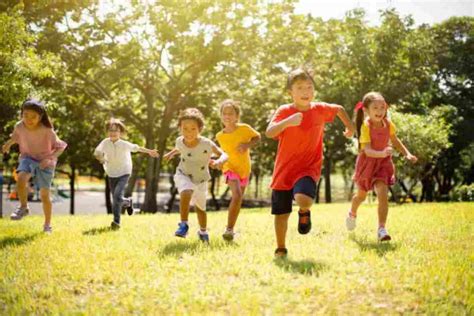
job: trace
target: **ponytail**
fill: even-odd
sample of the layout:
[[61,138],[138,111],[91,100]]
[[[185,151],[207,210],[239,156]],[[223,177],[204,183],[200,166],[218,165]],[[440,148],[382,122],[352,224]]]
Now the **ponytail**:
[[21,109],[21,113],[22,115],[25,110],[30,110],[34,111],[40,115],[41,119],[40,118],[40,123],[46,127],[49,128],[53,129],[53,125],[46,111],[45,106],[42,102],[34,99],[28,99],[22,104]]
[[358,102],[355,107],[354,112],[355,113],[354,122],[356,126],[356,137],[359,141],[361,131],[361,127],[364,119],[363,104],[362,102]]

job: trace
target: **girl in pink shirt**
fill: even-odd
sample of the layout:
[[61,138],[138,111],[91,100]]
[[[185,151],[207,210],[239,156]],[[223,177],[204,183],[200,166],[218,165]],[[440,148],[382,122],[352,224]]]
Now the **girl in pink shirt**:
[[35,183],[40,190],[40,194],[42,202],[45,219],[43,230],[46,233],[52,233],[51,223],[52,205],[50,197],[50,189],[52,180],[54,176],[54,171],[59,155],[63,152],[67,145],[64,141],[60,140],[54,131],[53,126],[47,114],[44,104],[38,100],[28,99],[22,104],[21,111],[21,121],[17,123],[12,134],[10,139],[3,145],[2,151],[7,154],[13,144],[18,144],[20,152],[19,165],[17,169],[18,177],[17,184],[17,188],[20,204],[11,215],[11,220],[20,220],[29,213],[27,202],[27,188],[30,178],[34,179]]

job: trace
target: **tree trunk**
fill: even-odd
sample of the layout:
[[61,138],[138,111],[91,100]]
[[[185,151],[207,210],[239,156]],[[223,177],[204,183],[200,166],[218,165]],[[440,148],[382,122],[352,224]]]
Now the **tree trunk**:
[[107,214],[111,214],[113,213],[112,209],[111,194],[111,189],[109,179],[107,175],[105,177],[105,202],[106,206]]
[[132,171],[132,173],[128,181],[126,189],[124,195],[127,198],[132,196],[133,195],[133,191],[135,187],[136,182],[138,178],[139,171],[140,169],[136,167],[137,165],[140,166],[142,161],[142,157],[141,156],[137,158],[135,166]]
[[435,183],[433,175],[433,167],[431,163],[430,163],[425,166],[424,171],[421,178],[422,187],[422,191],[421,195],[420,202],[426,201],[429,202],[433,202],[434,198]]
[[[157,212],[157,202],[156,198],[157,188],[157,179],[156,174],[159,173],[159,168],[157,163],[157,159],[147,156],[147,164],[145,176],[146,182],[144,202],[141,207],[141,211],[154,213]],[[140,88],[146,103],[146,129],[145,133],[146,147],[150,149],[155,148],[156,143],[155,138],[155,127],[156,123],[155,120],[156,116],[155,103],[155,98],[152,85],[147,81],[144,86]],[[160,138],[166,138],[167,135],[159,133],[156,135],[160,135]],[[163,120],[161,124],[163,128]]]
[[255,177],[255,187],[254,198],[257,199],[258,199],[259,195],[259,176],[260,172],[258,171],[256,171],[255,174],[254,179]]
[[213,169],[211,171],[210,169],[211,177],[211,191],[212,203],[214,206],[216,211],[220,210],[220,206],[219,202],[216,197],[215,193],[216,183],[216,179],[218,179],[218,171]]
[[76,172],[74,164],[71,164],[70,183],[70,215],[74,215],[75,213],[75,172]]
[[170,198],[167,203],[166,212],[170,214],[173,208],[174,202],[176,198],[176,195],[178,192],[177,188],[176,188],[173,175],[171,174],[169,178],[170,184],[171,184],[170,189]]
[[349,202],[352,201],[353,194],[355,187],[355,183],[353,180],[351,183],[350,192],[349,190],[348,200]]
[[325,190],[325,201],[326,203],[330,203],[332,202],[331,191],[330,174],[331,172],[331,160],[329,159],[325,159],[324,162],[324,170]]
[[409,197],[412,201],[416,202],[417,198],[412,194],[411,193],[408,189],[405,184],[402,180],[398,180],[398,182],[400,186],[405,193],[407,197]]
[[323,178],[320,178],[317,183],[316,186],[316,192],[315,203],[320,203],[320,190],[322,179]]

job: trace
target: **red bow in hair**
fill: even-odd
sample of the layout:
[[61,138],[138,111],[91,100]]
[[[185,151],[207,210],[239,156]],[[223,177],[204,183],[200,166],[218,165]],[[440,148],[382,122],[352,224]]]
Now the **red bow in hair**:
[[358,110],[363,109],[363,102],[359,101],[356,105],[354,110],[357,112]]

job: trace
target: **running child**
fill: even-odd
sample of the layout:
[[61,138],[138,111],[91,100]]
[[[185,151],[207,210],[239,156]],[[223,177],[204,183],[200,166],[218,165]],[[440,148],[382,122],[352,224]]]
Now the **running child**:
[[20,220],[29,214],[29,210],[27,202],[29,181],[31,177],[39,190],[43,208],[44,220],[43,232],[48,233],[52,232],[51,220],[52,216],[52,206],[50,190],[58,158],[68,145],[65,142],[59,139],[54,130],[53,125],[47,113],[44,103],[34,99],[28,99],[21,105],[21,120],[16,124],[10,139],[3,145],[2,149],[3,153],[8,153],[12,144],[18,144],[20,153],[19,161],[19,165],[16,171],[18,175],[17,185],[17,189],[20,205],[11,213],[11,220]]
[[240,210],[245,190],[249,182],[249,178],[251,170],[250,149],[256,145],[260,140],[260,134],[247,124],[239,123],[241,110],[238,102],[229,99],[222,102],[219,110],[224,129],[216,135],[216,139],[223,150],[229,155],[229,160],[223,165],[223,173],[232,194],[231,202],[229,206],[227,226],[223,236],[226,241],[233,241],[235,233],[234,229]]
[[266,132],[266,136],[278,140],[278,146],[271,186],[272,190],[272,213],[275,217],[275,230],[277,246],[275,257],[282,257],[287,255],[286,238],[289,217],[292,211],[292,203],[294,199],[299,207],[298,233],[307,234],[311,229],[310,209],[313,203],[316,193],[316,184],[320,177],[323,158],[323,140],[325,124],[333,121],[336,116],[342,121],[346,128],[344,135],[350,138],[353,134],[355,129],[348,115],[341,105],[331,104],[320,102],[313,102],[315,83],[310,73],[303,69],[295,69],[288,75],[286,88],[293,102],[279,107],[273,116]]
[[156,149],[148,149],[129,142],[120,138],[126,134],[126,127],[120,120],[112,118],[105,124],[108,132],[108,137],[101,141],[99,145],[95,148],[94,153],[95,158],[101,162],[108,177],[113,199],[112,205],[113,215],[113,220],[110,227],[115,230],[120,229],[121,210],[125,208],[128,214],[132,215],[134,211],[132,198],[124,198],[124,192],[133,168],[131,153],[136,152],[145,153],[156,159],[159,155]]
[[[414,164],[417,160],[417,156],[412,155],[396,135],[396,129],[394,124],[387,117],[387,112],[388,106],[381,94],[377,92],[369,92],[362,98],[364,99],[355,106],[357,135],[359,142],[359,152],[356,163],[355,172],[353,179],[357,185],[358,191],[353,195],[351,207],[346,219],[346,226],[349,231],[355,230],[356,226],[357,211],[360,205],[365,199],[368,191],[374,190],[376,192],[378,201],[378,222],[377,237],[379,241],[390,241],[391,237],[385,228],[388,214],[388,195],[389,187],[395,183],[395,169],[392,160],[392,145],[401,152],[406,159]],[[364,121],[364,114],[368,117]]]
[[[174,180],[180,196],[180,216],[181,220],[175,233],[175,236],[185,238],[189,229],[188,219],[190,204],[194,204],[200,228],[198,235],[199,239],[204,242],[209,242],[209,235],[207,229],[207,220],[206,207],[208,184],[210,178],[209,167],[217,169],[221,169],[223,164],[227,161],[228,157],[213,141],[200,135],[204,126],[204,118],[201,112],[195,108],[187,108],[180,113],[178,120],[178,125],[181,135],[176,139],[175,148],[164,156],[165,160],[170,160],[175,155],[180,154],[180,161],[175,173]],[[220,157],[216,160],[211,159],[212,153]]]

